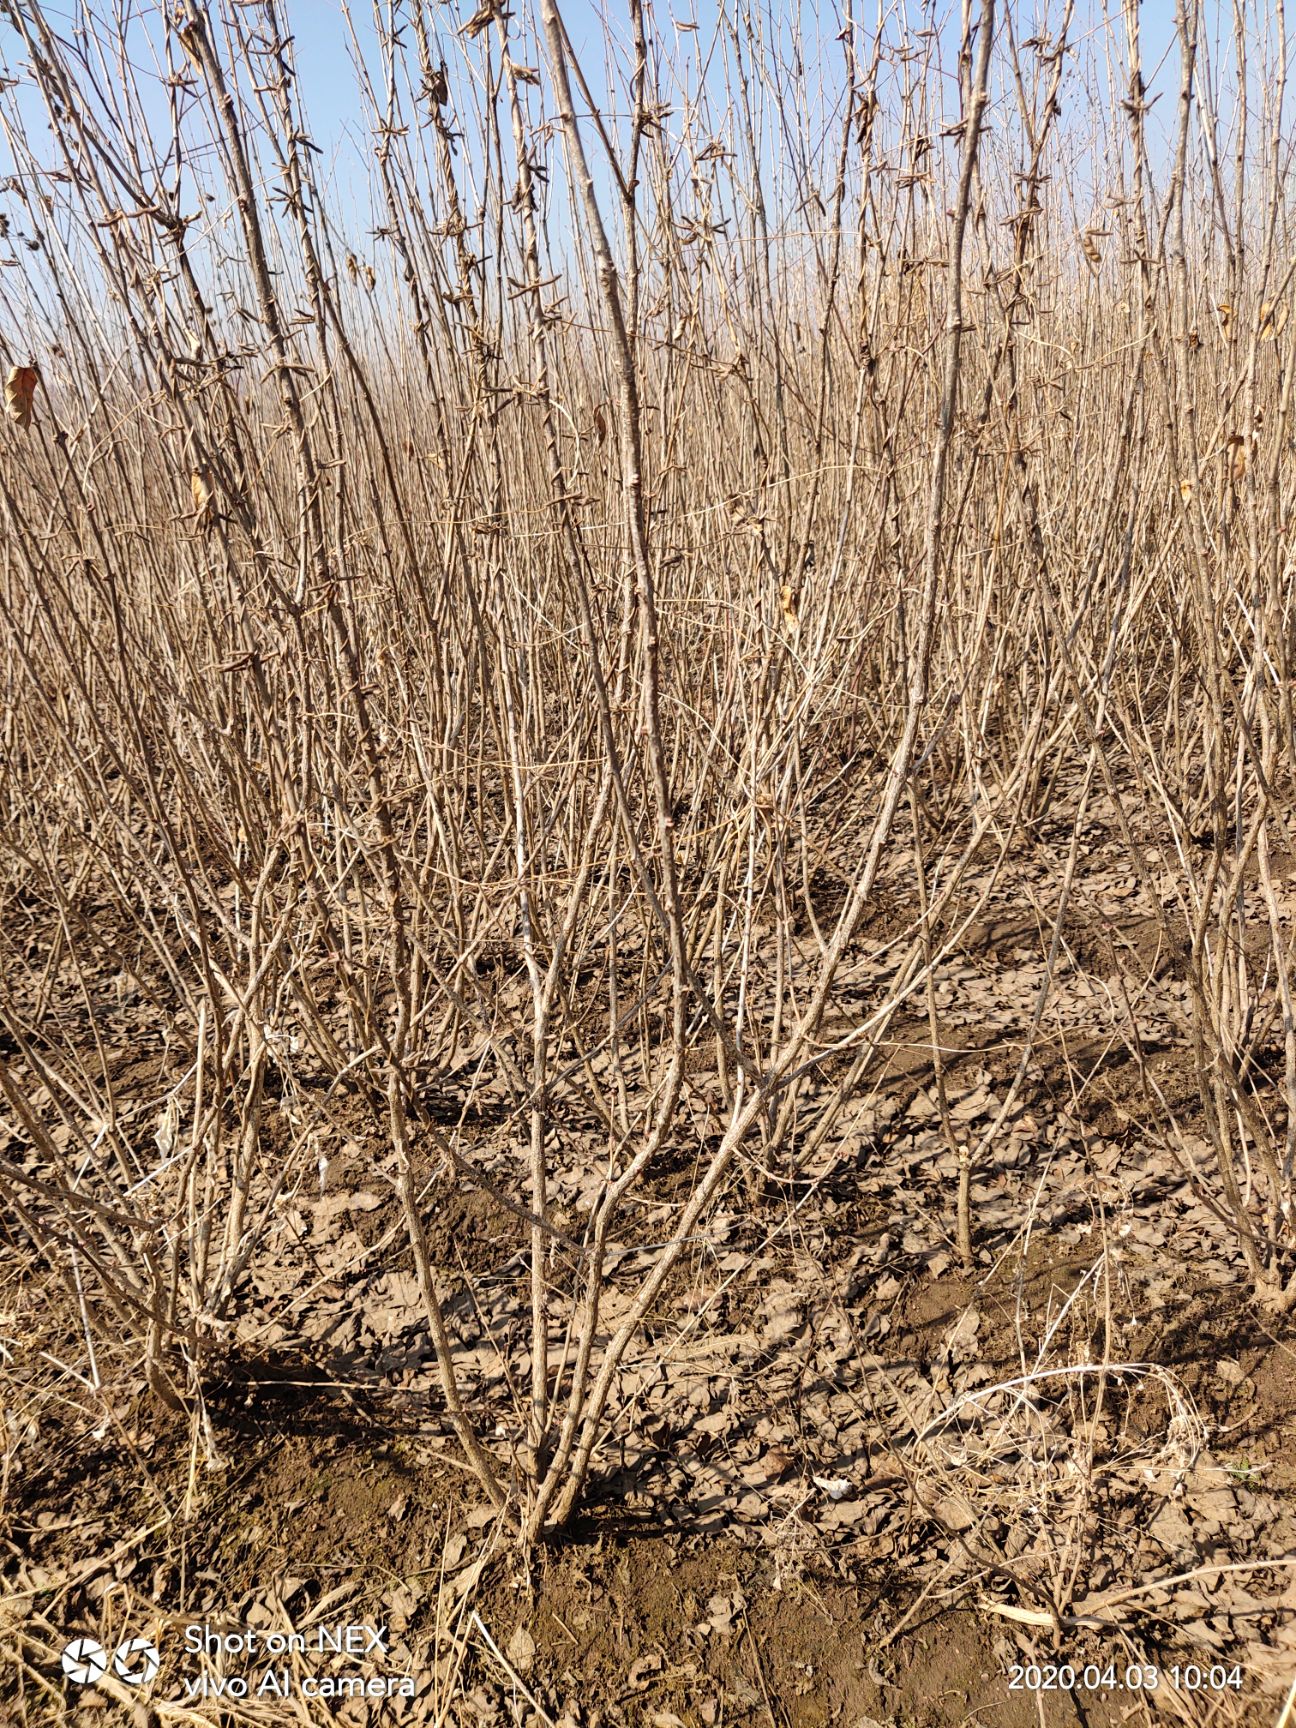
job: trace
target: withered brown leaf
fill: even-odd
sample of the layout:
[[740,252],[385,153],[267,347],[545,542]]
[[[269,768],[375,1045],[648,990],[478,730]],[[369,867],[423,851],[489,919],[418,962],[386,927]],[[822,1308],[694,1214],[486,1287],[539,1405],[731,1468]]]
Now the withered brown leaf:
[[25,429],[31,425],[35,390],[40,381],[38,369],[33,366],[14,366],[9,370],[5,385],[5,409],[7,417]]

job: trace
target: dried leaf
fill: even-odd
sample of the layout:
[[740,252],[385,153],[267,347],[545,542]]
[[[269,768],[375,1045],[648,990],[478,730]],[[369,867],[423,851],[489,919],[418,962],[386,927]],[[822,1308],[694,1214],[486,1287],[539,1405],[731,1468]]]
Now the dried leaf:
[[607,417],[603,407],[600,403],[593,409],[593,421],[595,433],[600,447],[604,445],[606,441],[608,428]]
[[31,426],[34,394],[40,380],[38,371],[34,366],[22,367],[14,366],[8,373],[5,386],[5,408],[7,416],[21,427],[26,428]]
[[796,609],[795,596],[792,586],[785,582],[780,588],[780,602],[783,618],[788,630],[794,633],[799,630],[800,624]]
[[1231,335],[1234,315],[1234,309],[1231,303],[1219,302],[1216,309],[1220,317],[1223,334],[1227,337]]
[[767,1348],[789,1341],[801,1332],[804,1326],[803,1299],[801,1292],[795,1289],[783,1288],[772,1293],[766,1304],[767,1318],[762,1329],[761,1340],[763,1346]]
[[1230,453],[1230,476],[1234,485],[1239,484],[1244,478],[1247,471],[1248,459],[1246,441],[1241,434],[1235,432],[1227,439]]
[[645,1690],[651,1679],[662,1671],[664,1664],[663,1657],[658,1652],[650,1652],[635,1660],[628,1671],[627,1683],[631,1690],[640,1691]]
[[165,1109],[158,1118],[155,1130],[155,1140],[163,1157],[169,1157],[177,1143],[180,1117],[179,1107],[174,1096],[169,1098]]
[[186,58],[195,72],[201,73],[202,69],[200,50],[200,25],[194,21],[187,21],[177,26],[176,34]]
[[473,40],[488,28],[495,18],[502,15],[502,7],[498,0],[484,0],[477,10],[461,27],[459,33]]
[[852,1491],[853,1485],[850,1480],[844,1477],[831,1478],[813,1475],[812,1480],[832,1501],[839,1501]]
[[519,1624],[509,1642],[506,1652],[508,1659],[519,1672],[525,1674],[534,1663],[536,1648],[534,1639],[524,1625]]
[[447,70],[444,61],[428,77],[426,85],[426,94],[429,100],[439,108],[445,106],[449,99]]
[[766,1481],[778,1481],[794,1467],[795,1460],[789,1452],[782,1447],[776,1445],[767,1448],[758,1463]]
[[978,1354],[977,1338],[981,1322],[979,1312],[974,1308],[968,1308],[949,1330],[942,1342],[941,1354],[944,1359],[958,1365],[975,1360]]
[[1179,489],[1182,498],[1185,503],[1190,503],[1194,495],[1194,487],[1192,481],[1186,479],[1181,480]]
[[191,491],[196,511],[200,520],[210,520],[212,512],[212,501],[213,497],[209,474],[205,469],[196,469],[191,476]]
[[716,1634],[727,1635],[733,1631],[735,1618],[740,1615],[744,1605],[741,1593],[737,1593],[728,1596],[721,1594],[712,1595],[707,1606],[707,1619],[701,1623],[701,1628]]
[[1276,306],[1271,302],[1265,302],[1260,309],[1260,340],[1272,340],[1281,334],[1288,320],[1289,308],[1285,303]]

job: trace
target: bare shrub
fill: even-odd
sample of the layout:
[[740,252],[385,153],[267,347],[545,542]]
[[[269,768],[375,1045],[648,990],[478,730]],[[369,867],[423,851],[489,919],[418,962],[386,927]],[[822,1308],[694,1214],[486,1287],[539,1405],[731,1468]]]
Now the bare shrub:
[[[0,1072],[11,1142],[0,1160],[5,1203],[115,1362],[200,1419],[209,1367],[228,1348],[275,1209],[329,1169],[344,1101],[398,1194],[447,1408],[482,1486],[534,1538],[569,1521],[590,1471],[624,1353],[736,1171],[775,1177],[837,1132],[894,1016],[917,1005],[941,1048],[934,978],[1014,847],[1052,814],[1071,826],[1070,867],[1008,1107],[1023,1085],[1051,992],[1087,810],[1100,791],[1115,813],[1138,884],[1184,972],[1210,1168],[1177,1141],[1238,1232],[1258,1294],[1292,1300],[1293,1031],[1285,886],[1292,716],[1288,655],[1288,222],[1277,104],[1261,163],[1222,177],[1231,143],[1185,9],[1181,108],[1172,162],[1153,163],[1137,35],[1112,45],[1129,73],[1106,163],[1070,188],[1058,119],[1073,20],[1022,44],[1011,16],[965,8],[953,80],[941,93],[941,37],[847,25],[813,56],[777,26],[673,35],[637,0],[597,92],[551,0],[538,16],[486,4],[462,31],[422,6],[350,21],[377,230],[351,232],[314,145],[280,5],[91,6],[83,34],[10,0],[31,83],[7,93],[11,269],[0,272],[7,369],[40,370],[0,448],[4,839]],[[525,1231],[526,1323],[496,1340],[509,1394],[482,1408],[466,1397],[436,1208],[472,1188]],[[848,989],[884,865],[907,844],[922,893],[863,1014]],[[975,1257],[971,1143],[941,1096],[943,1129],[960,1171],[949,1214],[965,1262]],[[669,1241],[644,1242],[635,1207],[676,1158],[688,1172]],[[553,1203],[555,1171],[589,1171],[574,1208]],[[494,1141],[469,1121],[483,1097],[498,1110]]]

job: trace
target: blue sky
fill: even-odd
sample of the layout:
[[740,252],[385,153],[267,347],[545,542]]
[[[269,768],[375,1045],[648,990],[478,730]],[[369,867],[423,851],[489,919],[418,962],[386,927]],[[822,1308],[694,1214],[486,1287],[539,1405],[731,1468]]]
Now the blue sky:
[[[803,68],[805,81],[790,99],[786,88],[752,79],[763,168],[771,176],[792,150],[801,151],[825,183],[841,113],[814,109],[819,71],[831,101],[843,89],[840,0],[764,0],[764,12],[750,0],[647,0],[662,53],[673,62],[676,117],[692,104],[698,116],[694,142],[711,132],[729,142],[736,136],[737,120],[728,74],[734,50],[719,20],[753,13],[774,46],[773,63]],[[371,176],[376,138],[357,95],[351,39],[340,0],[279,0],[293,34],[299,97],[304,102],[330,216],[358,252],[383,218]],[[1081,223],[1095,210],[1104,179],[1103,152],[1126,144],[1127,125],[1107,90],[1110,52],[1118,78],[1124,51],[1124,0],[1077,0],[1061,125],[1068,187]],[[866,58],[880,8],[888,42],[932,24],[939,70],[929,91],[936,123],[955,117],[958,0],[857,0],[858,52]],[[1154,99],[1147,125],[1155,159],[1165,160],[1175,121],[1178,63],[1173,0],[1146,0],[1139,10],[1145,80]],[[489,38],[467,42],[458,31],[476,0],[422,0],[435,54],[444,54],[459,101],[466,163],[479,146],[469,107],[481,90]],[[595,95],[625,84],[608,64],[608,41],[624,69],[630,54],[625,9],[591,0],[566,0],[562,12]],[[118,0],[136,19],[129,56],[141,79],[143,115],[164,155],[169,128],[157,78],[166,61],[159,0]],[[27,134],[39,165],[55,166],[52,142],[13,26],[0,23],[0,67],[19,82],[7,110]],[[1221,76],[1221,123],[1227,135],[1230,110],[1232,3],[1206,5],[1201,45]],[[1054,33],[1062,15],[1062,0],[1029,0],[1009,7],[1017,40]],[[58,33],[68,35],[84,15],[101,18],[112,9],[107,0],[42,0],[41,12]],[[358,47],[378,79],[382,71],[370,0],[352,0]],[[1005,59],[1001,58],[986,150],[993,153],[998,114],[1009,131],[1016,101]],[[529,26],[530,0],[514,0],[514,54],[543,66],[544,55]],[[896,63],[882,92],[884,104],[896,100],[906,71]],[[380,11],[408,20],[414,0],[376,0]],[[558,231],[566,219],[557,164],[551,194]],[[1259,6],[1249,14],[1257,45],[1271,15]],[[14,169],[5,141],[0,136],[0,178]],[[1253,91],[1264,88],[1259,64],[1252,64]],[[195,202],[192,172],[181,204]],[[197,126],[199,97],[187,96]]]
[[[338,0],[282,0],[294,32],[297,62],[317,141],[331,149],[347,143],[363,153],[369,146],[357,114],[349,42]],[[1158,106],[1169,119],[1178,74],[1174,0],[1145,0],[1139,9],[1146,79],[1165,93]],[[588,0],[567,0],[560,10],[596,89],[602,80],[604,27],[630,52],[624,6],[601,6]],[[717,0],[681,0],[656,9],[657,27],[669,43],[703,42],[717,18]],[[841,27],[839,6],[775,0],[770,10],[774,19],[789,27],[794,23],[827,43]],[[1121,28],[1122,7],[1079,0],[1072,40],[1096,36],[1109,18]],[[1056,0],[1050,5],[1019,4],[1009,0],[1020,40],[1034,34],[1037,20],[1046,28],[1062,14]],[[452,57],[455,24],[472,13],[472,0],[458,7],[433,0],[425,8]],[[1210,4],[1206,8],[1208,40],[1226,52],[1232,28],[1231,5]],[[928,7],[906,0],[886,6],[896,36],[902,16],[917,30],[928,22]],[[950,64],[958,20],[957,5],[933,7]],[[376,42],[363,2],[352,10],[366,50]],[[855,9],[869,39],[877,10],[866,1]],[[697,22],[697,33],[678,27]],[[1001,19],[1006,0],[998,0]],[[543,58],[537,48],[532,60]]]
[[[339,0],[280,0],[292,31],[300,82],[315,139],[347,180],[354,178],[373,147],[357,103],[349,35]],[[1172,120],[1176,59],[1173,0],[1146,0],[1140,8],[1146,74],[1153,88],[1165,91],[1152,116],[1159,131]],[[563,15],[596,90],[606,87],[603,42],[605,24],[624,45],[627,37],[624,8],[580,0],[566,0]],[[699,55],[714,30],[718,0],[679,0],[656,10],[657,29],[668,46]],[[803,31],[826,51],[840,25],[837,5],[772,0],[768,15],[779,32]],[[899,35],[903,19],[918,30],[934,15],[942,41],[942,58],[951,65],[958,6],[925,7],[910,0],[896,0],[886,8],[892,37]],[[461,45],[455,30],[472,10],[472,0],[456,6],[441,0],[427,0],[424,12],[452,67]],[[1079,0],[1073,40],[1096,39],[1108,19],[1119,27],[1120,7]],[[1045,29],[1061,15],[1058,0],[1049,5],[1011,5],[1020,39],[1032,35],[1041,21]],[[56,30],[69,31],[82,8],[78,0],[42,1],[41,10]],[[12,76],[23,76],[21,48],[12,26],[0,23],[0,60]],[[376,43],[369,0],[356,0],[351,13],[362,50],[372,57]],[[1206,39],[1226,43],[1231,29],[1231,6],[1208,5]],[[862,37],[866,44],[876,13],[865,0],[856,17],[867,21]],[[152,8],[147,4],[133,8],[142,17]],[[680,27],[698,23],[696,33]],[[384,12],[391,0],[378,0]]]

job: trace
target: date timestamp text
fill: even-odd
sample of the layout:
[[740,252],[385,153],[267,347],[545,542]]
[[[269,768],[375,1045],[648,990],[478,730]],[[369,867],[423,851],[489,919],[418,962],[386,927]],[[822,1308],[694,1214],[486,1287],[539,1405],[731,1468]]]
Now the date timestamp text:
[[1014,1691],[1041,1692],[1054,1691],[1155,1691],[1161,1688],[1189,1692],[1241,1690],[1243,1685],[1241,1665],[1179,1663],[1162,1667],[1144,1664],[1088,1664],[1081,1666],[1030,1663],[1012,1665],[1008,1672],[1008,1689]]

